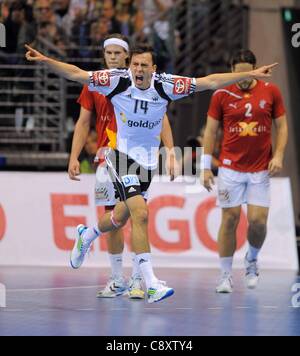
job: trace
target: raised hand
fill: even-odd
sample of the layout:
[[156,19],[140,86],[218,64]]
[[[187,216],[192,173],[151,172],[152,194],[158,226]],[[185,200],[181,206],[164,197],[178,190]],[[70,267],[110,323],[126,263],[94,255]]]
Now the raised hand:
[[28,45],[25,45],[25,47],[27,50],[26,55],[25,55],[27,60],[33,62],[41,62],[46,60],[48,58],[41,53],[34,49]]
[[275,63],[270,65],[264,66],[263,66],[257,69],[252,71],[251,73],[253,77],[258,79],[263,78],[267,78],[271,77],[273,68],[274,68],[279,65],[277,64],[279,63]]

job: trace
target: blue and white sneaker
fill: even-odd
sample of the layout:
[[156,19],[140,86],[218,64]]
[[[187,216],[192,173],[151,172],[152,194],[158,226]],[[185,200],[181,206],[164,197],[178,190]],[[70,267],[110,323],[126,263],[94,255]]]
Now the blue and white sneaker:
[[175,293],[174,289],[167,287],[165,282],[159,281],[157,287],[148,289],[148,301],[150,304],[159,302],[170,297]]
[[256,289],[257,286],[259,282],[259,270],[257,262],[257,260],[256,260],[249,262],[246,254],[245,260],[246,276],[245,275],[246,281],[246,285],[248,289]]
[[84,261],[84,259],[86,255],[89,251],[91,246],[91,243],[86,243],[83,238],[84,233],[87,229],[87,227],[81,224],[77,226],[77,229],[78,235],[76,239],[74,247],[71,254],[70,261],[71,267],[74,269],[79,269],[82,265]]
[[115,298],[119,296],[121,296],[127,293],[128,289],[128,287],[123,277],[118,279],[114,278],[110,278],[110,279],[107,283],[106,287],[102,290],[97,293],[97,298]]

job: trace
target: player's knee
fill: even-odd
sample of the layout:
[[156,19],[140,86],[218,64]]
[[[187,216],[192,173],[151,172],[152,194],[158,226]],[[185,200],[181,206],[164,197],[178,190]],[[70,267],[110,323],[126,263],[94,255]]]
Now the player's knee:
[[144,208],[146,209],[136,209],[136,210],[132,212],[132,216],[131,217],[133,222],[137,223],[138,224],[147,224],[149,219],[149,216],[148,209]]
[[267,227],[266,222],[262,219],[258,218],[254,218],[254,219],[249,220],[249,229],[252,234],[253,235],[258,236],[265,235],[266,233]]
[[227,230],[232,231],[236,230],[237,227],[239,223],[240,215],[234,212],[227,212],[223,217],[223,227]]
[[124,227],[126,225],[128,218],[127,216],[115,214],[112,213],[111,216],[111,221],[115,228],[119,230],[120,229]]

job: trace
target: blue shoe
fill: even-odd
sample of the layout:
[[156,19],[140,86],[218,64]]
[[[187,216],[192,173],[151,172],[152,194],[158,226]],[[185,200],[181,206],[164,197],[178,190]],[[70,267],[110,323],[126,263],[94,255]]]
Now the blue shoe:
[[245,258],[246,278],[246,284],[248,289],[256,289],[259,282],[259,270],[257,262],[257,260],[256,260],[249,262],[247,256]]
[[158,285],[156,288],[152,288],[148,289],[148,302],[151,303],[156,303],[161,301],[170,297],[175,293],[174,289],[167,287],[164,282],[159,281]]
[[86,243],[83,238],[84,233],[87,229],[87,227],[83,225],[78,225],[77,228],[78,235],[76,239],[74,247],[71,254],[70,261],[71,267],[74,269],[79,269],[82,265],[84,261],[84,259],[86,255],[89,251],[91,246],[91,243]]

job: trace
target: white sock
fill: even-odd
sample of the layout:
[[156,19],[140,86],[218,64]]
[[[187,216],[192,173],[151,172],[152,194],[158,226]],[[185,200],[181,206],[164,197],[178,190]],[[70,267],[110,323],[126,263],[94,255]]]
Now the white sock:
[[143,253],[135,256],[144,279],[145,284],[147,289],[154,288],[156,288],[158,281],[158,280],[154,274],[154,273],[151,260],[151,254],[149,253]]
[[225,274],[232,274],[233,259],[233,257],[227,257],[225,258],[220,258],[222,273]]
[[137,260],[136,255],[135,253],[132,253],[132,264],[133,262],[132,277],[133,279],[137,278],[141,278],[141,273],[139,263]]
[[83,238],[84,242],[89,244],[91,243],[98,238],[101,234],[101,232],[99,230],[98,225],[97,225],[92,228],[87,228],[87,231],[86,229],[83,235]]
[[112,278],[115,279],[122,279],[123,277],[123,273],[122,275],[123,269],[123,254],[109,254],[110,261],[111,265],[112,273]]
[[250,262],[256,261],[259,253],[261,249],[259,249],[255,248],[250,245],[249,244],[249,249],[247,255],[247,260]]

